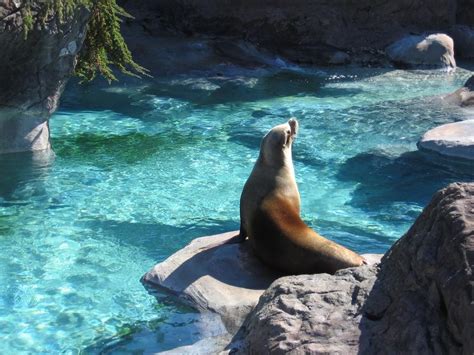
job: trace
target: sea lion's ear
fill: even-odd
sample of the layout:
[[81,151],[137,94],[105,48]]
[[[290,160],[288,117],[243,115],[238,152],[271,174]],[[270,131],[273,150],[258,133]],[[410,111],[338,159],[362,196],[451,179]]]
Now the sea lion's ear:
[[289,119],[288,123],[290,127],[292,136],[293,135],[296,135],[298,132],[299,125],[298,122],[295,117],[293,117]]

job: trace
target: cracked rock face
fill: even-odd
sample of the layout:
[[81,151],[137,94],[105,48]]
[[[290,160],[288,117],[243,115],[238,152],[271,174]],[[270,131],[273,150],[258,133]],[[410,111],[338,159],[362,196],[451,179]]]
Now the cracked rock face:
[[392,354],[408,353],[419,354],[474,354],[474,276],[472,270],[474,263],[474,183],[465,184],[455,183],[438,192],[408,232],[384,256],[379,266],[366,266],[338,271],[335,276],[323,275],[303,275],[277,279],[262,296],[254,312],[247,320],[242,331],[245,338],[242,353],[289,353]]
[[[48,120],[51,114],[56,110],[60,96],[74,68],[76,55],[83,42],[87,22],[89,18],[89,12],[83,8],[78,8],[73,15],[62,23],[55,17],[48,18],[43,28],[36,24],[25,39],[23,31],[23,19],[20,12],[21,2],[7,0],[0,4],[0,69],[0,153],[42,150],[50,148]],[[33,6],[33,12],[37,9]]]

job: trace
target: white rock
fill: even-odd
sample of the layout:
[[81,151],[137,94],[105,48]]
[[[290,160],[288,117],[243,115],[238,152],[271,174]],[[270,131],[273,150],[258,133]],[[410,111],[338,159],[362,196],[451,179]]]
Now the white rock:
[[474,119],[442,125],[426,132],[417,144],[419,149],[438,153],[444,156],[461,158],[465,159],[474,160]]
[[395,42],[386,49],[387,54],[391,60],[395,63],[403,66],[416,67],[454,68],[457,66],[454,57],[454,43],[451,37],[445,34],[438,33],[429,35],[413,35],[407,36]]

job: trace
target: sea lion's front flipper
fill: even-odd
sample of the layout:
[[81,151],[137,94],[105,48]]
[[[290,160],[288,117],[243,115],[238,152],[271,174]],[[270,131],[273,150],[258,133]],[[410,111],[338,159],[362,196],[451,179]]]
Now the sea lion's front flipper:
[[227,241],[226,240],[225,244],[230,244],[241,243],[245,241],[247,237],[244,233],[243,235],[241,231],[240,233],[231,238]]

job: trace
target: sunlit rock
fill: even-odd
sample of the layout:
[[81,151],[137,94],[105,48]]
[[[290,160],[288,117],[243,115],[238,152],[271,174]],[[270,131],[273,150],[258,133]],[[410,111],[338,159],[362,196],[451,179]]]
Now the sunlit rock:
[[474,160],[474,119],[464,121],[446,124],[434,128],[425,133],[418,143],[418,148],[422,150],[437,153],[443,156]]
[[443,68],[452,69],[456,68],[456,64],[454,56],[454,44],[452,38],[445,34],[438,33],[429,35],[411,35],[404,37],[390,45],[386,50],[388,57],[397,65],[404,67],[439,68]]
[[142,280],[146,283],[176,295],[180,300],[201,311],[211,311],[220,315],[229,332],[235,333],[241,325],[245,318],[256,305],[260,296],[269,285],[280,275],[262,264],[253,254],[250,247],[247,243],[226,243],[239,232],[229,232],[220,235],[198,238],[192,241],[189,245],[177,252],[145,274]]

